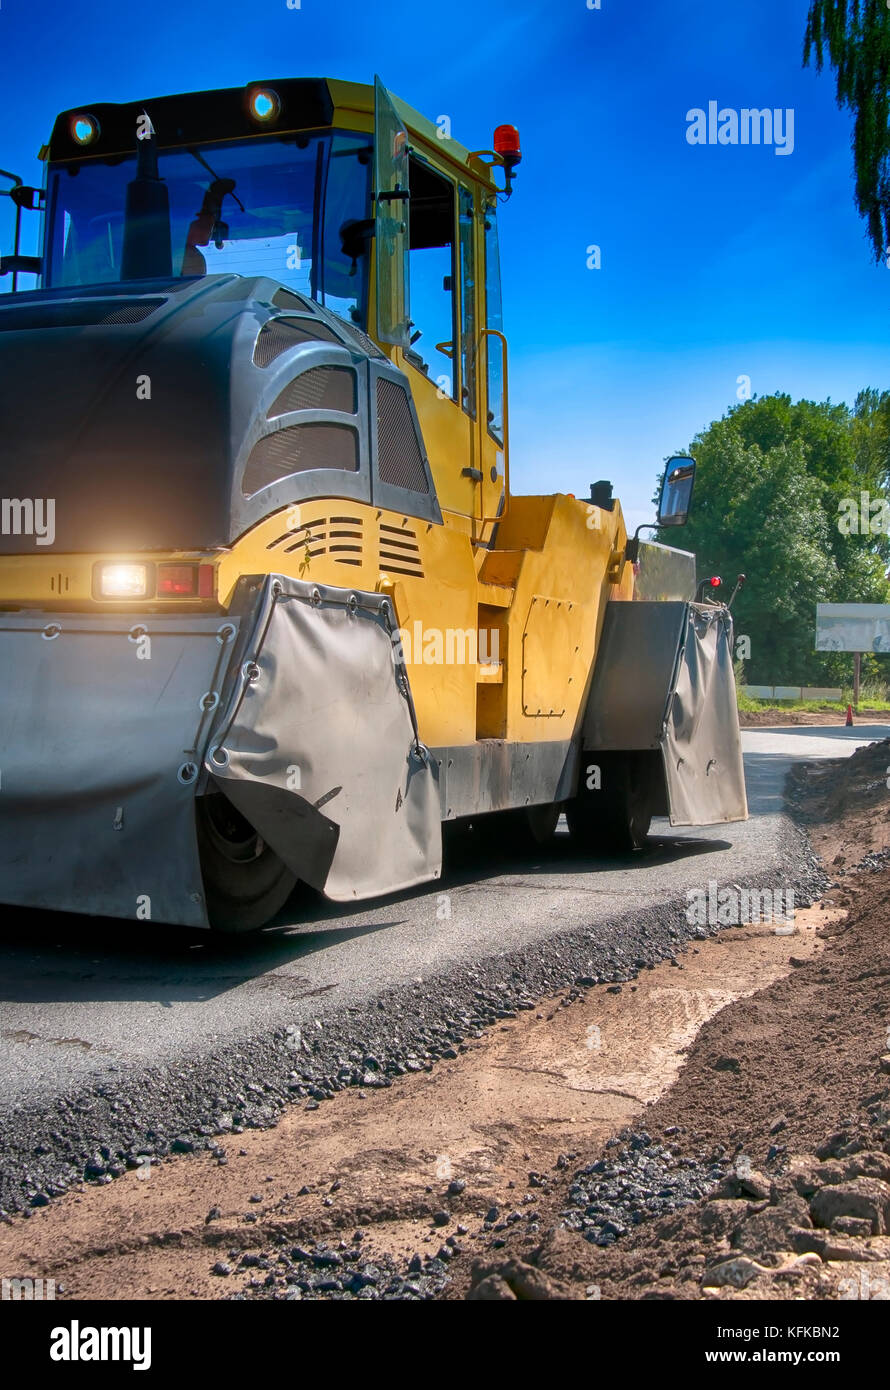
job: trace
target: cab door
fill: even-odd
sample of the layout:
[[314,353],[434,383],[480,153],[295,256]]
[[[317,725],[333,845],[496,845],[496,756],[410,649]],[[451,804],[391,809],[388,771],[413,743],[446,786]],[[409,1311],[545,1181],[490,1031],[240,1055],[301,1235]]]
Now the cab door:
[[380,343],[406,347],[409,342],[409,293],[408,252],[410,237],[409,147],[407,130],[397,114],[390,95],[376,75],[375,80],[375,155],[374,159],[375,229],[375,277],[377,338]]
[[467,366],[464,352],[462,264],[458,230],[459,184],[444,165],[419,148],[413,148],[395,102],[377,78],[375,84],[375,278],[377,341],[392,348],[388,355],[408,376],[441,508],[466,519],[465,526],[471,532],[480,513],[479,425],[474,399],[464,395]]

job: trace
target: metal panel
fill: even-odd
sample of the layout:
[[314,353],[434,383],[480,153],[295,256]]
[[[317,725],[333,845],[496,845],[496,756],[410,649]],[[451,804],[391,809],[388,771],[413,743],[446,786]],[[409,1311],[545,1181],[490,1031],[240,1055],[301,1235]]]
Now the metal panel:
[[[237,632],[237,622],[218,616],[151,616],[140,620],[119,615],[14,615],[0,615],[0,646],[5,677],[0,688],[0,901],[23,906],[198,926],[207,926],[194,825],[194,795],[213,711],[202,708],[220,691]],[[147,633],[149,645],[130,630],[133,626]]]
[[273,575],[264,582],[261,603],[204,765],[235,805],[297,875],[339,902],[393,892],[439,877],[442,868],[437,767],[417,740],[410,689],[404,667],[396,664],[392,635],[398,631],[386,596],[308,584]]
[[726,607],[675,602],[613,602],[608,605],[582,732],[582,746],[589,751],[631,751],[661,748],[672,825],[706,825],[747,818],[747,809],[732,660],[732,619]]
[[565,712],[567,696],[583,690],[588,669],[580,656],[584,643],[584,630],[588,620],[583,606],[570,600],[540,595],[532,595],[522,637],[522,711],[526,717],[561,717]]
[[696,563],[694,554],[649,541],[639,543],[639,568],[635,578],[634,597],[641,600],[694,600],[696,584]]
[[431,755],[438,765],[441,819],[448,820],[496,811],[563,801],[573,794],[579,751],[576,743],[570,740],[546,742],[523,743],[484,738],[474,744],[432,749]]
[[597,751],[658,749],[661,742],[666,710],[686,621],[687,604],[683,602],[613,602],[607,605],[582,732],[583,747]]

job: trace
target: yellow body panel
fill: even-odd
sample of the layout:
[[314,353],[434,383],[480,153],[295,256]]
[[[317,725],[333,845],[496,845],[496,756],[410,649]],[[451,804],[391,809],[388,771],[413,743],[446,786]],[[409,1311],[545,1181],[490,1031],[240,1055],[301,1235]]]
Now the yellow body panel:
[[227,608],[240,575],[278,573],[321,584],[389,592],[393,600],[423,741],[434,747],[468,744],[483,736],[526,742],[568,739],[575,730],[608,597],[630,596],[605,583],[610,556],[626,539],[619,507],[608,513],[559,495],[516,498],[496,534],[496,548],[480,551],[464,526],[432,523],[344,499],[316,499],[268,517],[227,550],[212,554],[20,556],[0,557],[0,594],[5,607],[29,606],[52,611],[80,610],[132,612],[184,611],[200,606],[195,600],[169,599],[143,603],[100,601],[92,598],[92,568],[98,560],[201,560],[217,565],[217,603]]

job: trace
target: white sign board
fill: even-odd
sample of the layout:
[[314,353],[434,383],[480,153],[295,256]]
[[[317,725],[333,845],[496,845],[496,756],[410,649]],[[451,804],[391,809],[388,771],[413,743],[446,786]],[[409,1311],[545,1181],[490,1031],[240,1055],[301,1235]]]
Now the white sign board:
[[819,603],[817,608],[815,650],[820,651],[833,651],[890,653],[890,605],[853,603],[847,604],[835,604]]

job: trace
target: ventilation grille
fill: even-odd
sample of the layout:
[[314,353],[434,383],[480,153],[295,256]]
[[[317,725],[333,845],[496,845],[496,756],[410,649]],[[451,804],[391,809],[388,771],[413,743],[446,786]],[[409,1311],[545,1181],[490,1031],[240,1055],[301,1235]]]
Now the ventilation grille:
[[385,377],[379,377],[377,388],[378,472],[382,483],[422,493],[429,492],[425,467],[406,391],[401,385]]
[[255,345],[253,360],[257,367],[266,367],[282,353],[308,341],[323,341],[340,345],[338,338],[324,325],[312,319],[273,319],[266,323],[260,331]]
[[[354,342],[359,349],[371,357],[382,358],[384,355],[373,340],[357,325],[345,320],[341,322],[339,314],[335,314],[343,336]],[[277,307],[288,310],[305,313],[307,309],[313,307],[312,302],[302,299],[291,291],[279,289],[272,298],[272,303]]]
[[311,369],[291,381],[281,392],[267,412],[267,419],[294,411],[309,409],[329,410],[352,414],[356,412],[356,375],[350,368],[330,367],[320,367]]
[[280,288],[274,295],[271,302],[277,307],[287,310],[305,313],[312,310],[311,301],[305,300],[293,292]]
[[156,311],[166,301],[157,299],[70,301],[19,306],[0,310],[0,331],[63,328],[85,326],[134,324],[143,320]]
[[250,496],[282,478],[301,472],[318,469],[334,469],[357,472],[359,464],[358,435],[351,427],[325,423],[314,423],[287,427],[260,439],[254,447],[247,462],[242,483],[244,496]]
[[307,522],[281,535],[268,544],[267,550],[276,549],[286,554],[302,550],[309,560],[329,553],[337,563],[350,566],[360,566],[362,562],[363,546],[363,531],[361,518],[352,516],[336,515],[327,519],[323,518]]
[[342,326],[343,335],[354,341],[357,347],[371,357],[380,359],[385,356],[374,341],[359,326],[343,321]]
[[397,527],[381,523],[379,541],[379,567],[382,571],[420,578],[424,577],[423,569],[415,532],[405,527]]

